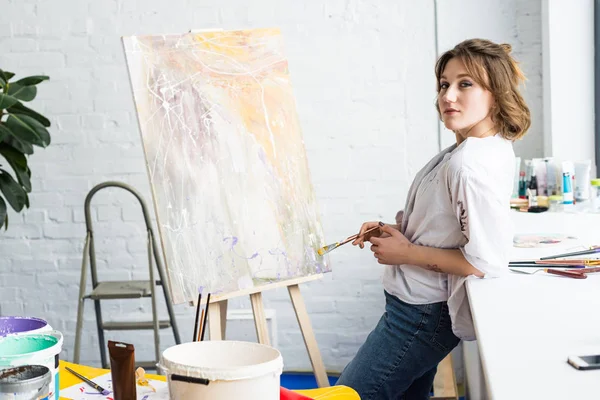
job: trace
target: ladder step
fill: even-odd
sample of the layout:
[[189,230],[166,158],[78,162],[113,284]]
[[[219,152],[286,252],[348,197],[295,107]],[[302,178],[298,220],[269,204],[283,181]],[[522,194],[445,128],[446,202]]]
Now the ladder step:
[[151,297],[151,292],[150,281],[146,280],[133,280],[131,281],[112,281],[100,282],[94,290],[88,295],[86,297],[96,300],[140,298],[145,297]]
[[136,368],[139,367],[141,367],[145,369],[146,370],[150,369],[151,370],[157,370],[157,365],[156,367],[157,362],[155,361],[141,361],[135,363]]
[[[132,321],[122,322],[114,321],[112,322],[107,322],[103,323],[103,328],[106,330],[150,330],[154,328],[154,324],[153,321]],[[159,329],[163,329],[171,327],[170,320],[158,320],[159,325]]]

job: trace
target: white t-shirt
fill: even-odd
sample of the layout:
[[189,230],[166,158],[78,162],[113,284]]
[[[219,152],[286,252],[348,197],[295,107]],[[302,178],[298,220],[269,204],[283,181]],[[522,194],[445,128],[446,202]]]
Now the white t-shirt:
[[[404,211],[397,216],[402,218],[400,230],[412,243],[430,247],[453,249],[460,249],[468,262],[485,274],[485,278],[502,276],[508,272],[509,253],[512,245],[513,227],[509,215],[514,176],[515,158],[511,142],[498,135],[481,138],[468,138],[459,145],[450,146],[434,157],[416,176],[409,191]],[[405,264],[385,267],[383,281],[387,292],[410,304],[423,304],[447,301],[454,334],[464,340],[475,340],[472,318],[464,286],[466,279],[479,279],[474,276],[464,277],[431,271],[415,265]]]

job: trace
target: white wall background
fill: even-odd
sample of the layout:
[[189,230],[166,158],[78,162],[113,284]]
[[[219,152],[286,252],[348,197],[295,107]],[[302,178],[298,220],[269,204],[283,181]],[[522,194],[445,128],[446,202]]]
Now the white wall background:
[[595,165],[594,144],[594,51],[594,0],[582,0],[575,2],[556,0],[543,1],[542,11],[543,53],[543,67],[544,85],[547,89],[544,93],[544,155],[553,155],[559,160],[569,160],[576,161],[588,159]]
[[[433,1],[332,0],[328,2],[279,0],[206,0],[200,3],[187,0],[96,0],[3,0],[0,22],[0,68],[22,75],[47,74],[52,79],[41,86],[33,107],[51,118],[53,143],[30,158],[34,186],[30,209],[19,215],[11,214],[9,230],[0,234],[0,315],[34,315],[43,317],[66,335],[64,359],[71,359],[76,315],[76,300],[85,230],[82,202],[93,185],[110,179],[131,183],[152,203],[120,39],[121,35],[184,32],[191,28],[243,28],[278,26],[283,30],[311,171],[327,238],[333,241],[349,235],[365,220],[393,220],[396,211],[402,207],[413,175],[439,149],[437,116],[434,109],[436,41]],[[383,312],[382,269],[367,251],[345,246],[330,255],[335,270],[322,281],[301,286],[327,370],[340,371],[355,353]],[[525,157],[542,156],[541,52],[540,1],[534,0],[505,2],[462,0],[438,5],[437,38],[440,52],[467,38],[478,36],[511,43],[529,79],[525,94],[533,113],[532,134],[514,147]],[[95,196],[92,209],[101,279],[142,278],[146,272],[144,228],[138,206],[128,194],[106,189]],[[265,292],[266,306],[277,311],[278,340],[287,370],[311,368],[286,290]],[[150,315],[149,301],[105,302],[105,320]],[[81,361],[97,365],[99,358],[92,303],[88,303]],[[152,358],[152,333],[108,335],[135,344],[138,360]],[[184,341],[190,339],[194,313],[188,306],[175,307]],[[163,348],[174,344],[169,331],[162,331]],[[231,307],[249,307],[248,299],[233,300]]]

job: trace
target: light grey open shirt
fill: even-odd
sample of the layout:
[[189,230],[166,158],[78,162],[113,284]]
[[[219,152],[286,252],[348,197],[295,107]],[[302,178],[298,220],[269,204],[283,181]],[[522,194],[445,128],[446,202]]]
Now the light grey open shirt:
[[[453,145],[436,155],[416,176],[409,190],[404,210],[397,217],[399,223],[401,217],[401,232],[414,244],[437,248],[460,249],[467,261],[484,274],[485,278],[498,277],[508,273],[509,253],[512,245],[513,227],[509,216],[515,164],[515,157],[511,142],[498,135],[484,138],[468,138],[459,145]],[[384,287],[387,292],[410,304],[424,304],[447,301],[454,334],[464,340],[476,340],[473,323],[465,287],[466,279],[480,279],[473,275],[465,277],[440,273],[413,265],[404,264],[385,267],[383,279]]]

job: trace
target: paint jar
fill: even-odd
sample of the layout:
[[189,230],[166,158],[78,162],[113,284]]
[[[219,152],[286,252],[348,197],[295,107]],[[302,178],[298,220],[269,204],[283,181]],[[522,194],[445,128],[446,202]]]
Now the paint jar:
[[59,355],[62,349],[63,337],[61,333],[57,331],[51,331],[46,333],[9,335],[0,339],[0,369],[10,367],[29,365],[42,365],[46,367],[50,370],[51,377],[48,400],[59,400]]
[[5,316],[7,317],[0,317],[0,337],[6,336],[11,334],[36,333],[51,331],[51,327],[45,320],[33,317]]
[[590,193],[591,201],[591,212],[596,213],[600,213],[600,179],[592,179],[591,182],[591,195]]
[[564,211],[563,198],[562,196],[558,195],[553,195],[548,197],[548,202],[549,212],[562,212]]
[[49,395],[49,389],[51,381],[51,373],[48,367],[40,365],[28,365],[0,370],[0,400],[47,400]]
[[280,378],[283,367],[282,356],[278,350],[270,346],[250,342],[232,341],[199,341],[185,343],[168,348],[162,353],[159,365],[160,370],[167,375],[170,397],[174,399],[185,400],[225,400],[245,398],[267,400],[280,400]]

